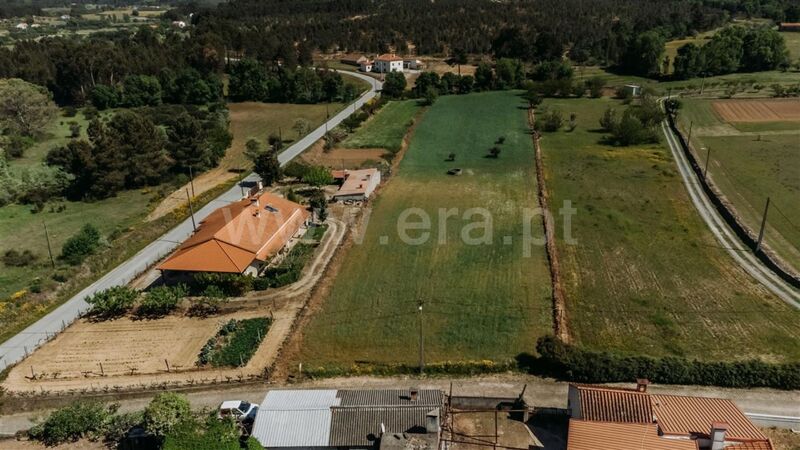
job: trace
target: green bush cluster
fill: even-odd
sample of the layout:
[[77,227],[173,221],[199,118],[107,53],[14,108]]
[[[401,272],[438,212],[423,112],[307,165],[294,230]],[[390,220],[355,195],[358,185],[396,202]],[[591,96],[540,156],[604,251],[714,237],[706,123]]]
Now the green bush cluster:
[[101,235],[98,229],[94,226],[90,224],[85,224],[78,233],[70,238],[63,244],[60,259],[61,259],[72,265],[78,265],[82,263],[86,257],[94,253],[100,247]]
[[164,316],[176,308],[180,302],[188,293],[188,288],[182,284],[172,286],[160,286],[152,289],[144,296],[139,305],[136,312],[138,316],[152,318]]
[[639,355],[627,355],[605,352],[594,352],[564,343],[552,336],[546,336],[539,339],[537,343],[538,358],[523,355],[518,360],[521,367],[537,374],[586,383],[629,382],[639,378],[646,378],[657,383],[691,385],[704,385],[737,388],[765,387],[790,390],[800,389],[800,363],[773,364],[757,360],[748,360],[727,362],[723,361],[709,362],[676,357],[657,358]]
[[117,286],[98,292],[85,300],[92,306],[89,315],[97,319],[108,319],[118,317],[124,314],[131,309],[139,296],[139,292],[126,286]]
[[317,244],[311,244],[297,243],[278,266],[267,268],[262,277],[257,278],[254,284],[254,289],[259,290],[264,290],[270,288],[279,288],[293,283],[299,280],[303,269],[308,261],[312,256]]
[[167,391],[156,396],[145,409],[143,418],[145,427],[147,431],[157,436],[164,436],[173,430],[182,422],[191,417],[191,412],[190,405],[185,396]]
[[231,420],[219,420],[215,417],[210,416],[202,420],[191,418],[182,422],[170,433],[166,436],[161,450],[183,450],[187,449],[198,450],[239,450],[243,448],[250,450],[263,450],[262,446],[252,437],[247,438],[244,442],[241,442],[239,427]]
[[222,327],[219,332],[204,345],[198,357],[198,366],[210,364],[216,367],[239,367],[247,363],[257,349],[266,334],[271,323],[271,319],[265,318],[255,318],[240,320],[231,320]]
[[9,267],[24,267],[36,262],[37,257],[30,250],[18,251],[14,249],[11,249],[4,252],[2,260],[4,264]]
[[214,286],[227,296],[232,297],[236,297],[241,296],[252,289],[253,281],[253,277],[239,274],[227,274],[203,272],[195,274],[191,288],[192,293],[206,295],[210,287]]
[[113,418],[117,409],[116,405],[107,407],[99,403],[79,401],[53,412],[42,422],[31,428],[28,433],[31,438],[40,441],[49,446],[69,442],[73,442],[84,437],[96,439],[104,435],[106,431],[112,428]]

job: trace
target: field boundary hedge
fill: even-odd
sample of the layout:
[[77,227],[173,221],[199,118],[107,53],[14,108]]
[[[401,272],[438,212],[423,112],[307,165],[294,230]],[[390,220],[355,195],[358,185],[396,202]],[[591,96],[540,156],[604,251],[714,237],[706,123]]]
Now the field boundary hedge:
[[546,252],[548,259],[551,278],[551,285],[553,301],[553,321],[554,333],[565,342],[572,342],[567,323],[566,298],[560,278],[560,266],[555,238],[554,224],[549,207],[549,196],[544,175],[544,168],[539,133],[534,129],[535,119],[535,112],[533,108],[528,109],[528,119],[532,132],[532,139],[535,152],[535,169],[537,181],[537,196],[540,206],[545,213],[542,218],[546,241]]
[[698,161],[694,150],[690,143],[678,128],[673,114],[667,114],[669,127],[676,136],[687,159],[700,184],[712,203],[723,219],[745,245],[753,251],[754,255],[768,267],[771,271],[796,288],[800,288],[800,275],[796,273],[784,263],[780,259],[764,242],[760,250],[756,252],[757,240],[757,234],[744,223],[733,207],[723,194],[710,178],[703,175],[704,171]]
[[[408,375],[419,375],[419,365],[397,364],[356,363],[349,366],[335,366],[303,367],[303,375],[312,378],[327,378],[349,376],[385,376]],[[423,373],[427,376],[446,375],[479,375],[515,371],[519,368],[517,361],[511,359],[501,361],[485,360],[449,361],[425,364]]]
[[735,388],[746,388],[763,387],[787,390],[800,389],[800,363],[790,363],[776,364],[753,359],[733,362],[691,360],[679,357],[665,357],[659,358],[641,355],[631,355],[591,351],[565,343],[553,336],[544,336],[537,341],[538,358],[531,355],[520,355],[517,360],[521,368],[533,374],[584,383],[631,382],[638,378],[646,378],[656,383],[665,384],[713,386]]

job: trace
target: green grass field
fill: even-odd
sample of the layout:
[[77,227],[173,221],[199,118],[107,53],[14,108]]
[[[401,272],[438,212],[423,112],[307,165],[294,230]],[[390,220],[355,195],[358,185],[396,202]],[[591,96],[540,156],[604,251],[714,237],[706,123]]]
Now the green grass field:
[[685,99],[679,118],[679,122],[687,135],[690,123],[694,123],[692,135],[692,140],[696,149],[711,148],[711,160],[709,164],[709,174],[749,227],[755,231],[759,229],[767,196],[771,198],[772,206],[764,239],[772,249],[796,270],[800,271],[800,209],[798,205],[800,197],[800,123],[794,122],[737,123],[729,124],[716,114],[712,106],[713,100]]
[[271,134],[280,135],[284,140],[284,149],[301,136],[292,128],[296,120],[300,118],[306,119],[311,127],[310,131],[324,123],[329,114],[331,118],[345,106],[341,103],[305,105],[287,104],[276,104],[254,102],[228,103],[230,114],[230,130],[233,135],[233,142],[224,159],[220,164],[226,168],[240,168],[249,167],[250,162],[244,154],[246,142],[250,139],[259,140],[263,146],[267,146],[268,138]]
[[[526,123],[526,113],[518,96],[510,92],[493,92],[463,96],[442,96],[422,118],[397,173],[375,199],[363,242],[350,248],[327,299],[306,329],[301,360],[307,367],[348,367],[355,362],[413,364],[417,361],[418,325],[417,301],[424,301],[423,312],[426,362],[478,360],[504,360],[523,352],[533,351],[537,337],[552,331],[549,273],[542,246],[532,246],[530,256],[526,257],[521,237],[525,234],[523,208],[537,208],[533,150]],[[430,216],[431,238],[420,246],[401,242],[397,226],[401,213],[416,207]],[[480,216],[464,219],[462,214],[470,208],[486,208],[494,220],[491,244],[469,245],[460,238],[465,226],[478,220]],[[499,159],[485,158],[488,150],[500,136],[506,137]],[[458,208],[458,215],[440,220],[440,208]],[[530,235],[542,236],[540,220],[532,220]],[[446,175],[446,170],[456,167],[464,169],[461,176]],[[456,153],[456,162],[444,162],[450,152]],[[484,230],[476,228],[468,236],[480,237]],[[412,238],[421,237],[422,230],[408,231]],[[415,215],[408,220],[417,224],[419,217]],[[513,241],[506,246],[505,236]]]
[[[544,106],[561,110],[567,117],[572,111],[578,114],[578,128],[572,132],[546,133],[542,140],[547,181],[554,210],[569,200],[578,212],[572,219],[571,234],[579,243],[570,246],[559,235],[559,248],[563,281],[567,294],[569,327],[578,343],[595,350],[612,350],[654,355],[678,355],[709,360],[732,360],[753,357],[773,361],[800,361],[800,314],[770,294],[747,275],[719,245],[697,213],[689,198],[669,151],[661,144],[619,148],[602,145],[598,122],[607,107],[624,108],[617,102],[609,99],[545,100]],[[563,229],[562,216],[556,216],[557,230]]]
[[395,152],[400,149],[403,137],[411,124],[415,115],[420,109],[416,100],[390,102],[385,106],[372,118],[366,122],[342,142],[341,146],[347,148],[383,148]]
[[786,42],[787,48],[789,49],[790,55],[792,61],[797,61],[800,57],[800,32],[781,32],[781,34],[784,38]]

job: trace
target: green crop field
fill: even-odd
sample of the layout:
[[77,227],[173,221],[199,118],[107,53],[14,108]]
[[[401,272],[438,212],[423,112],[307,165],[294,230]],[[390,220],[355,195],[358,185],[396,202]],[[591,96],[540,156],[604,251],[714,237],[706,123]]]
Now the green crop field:
[[375,116],[366,122],[345,140],[340,145],[346,148],[383,148],[395,152],[400,149],[403,137],[411,124],[415,115],[421,109],[416,100],[391,102],[383,107]]
[[[552,331],[551,294],[548,270],[543,248],[534,244],[526,257],[522,238],[526,231],[522,209],[537,207],[533,148],[527,129],[524,105],[513,92],[494,92],[460,96],[442,96],[423,117],[397,172],[374,201],[363,241],[349,249],[329,295],[305,331],[301,361],[308,367],[350,366],[353,362],[414,364],[417,360],[418,322],[417,302],[422,299],[426,361],[508,360],[521,352],[533,352],[537,337]],[[414,207],[430,216],[430,238],[418,246],[401,241],[398,226],[400,215]],[[464,228],[482,217],[463,218],[469,208],[486,208],[493,220],[490,244],[473,245],[462,240],[462,231],[476,239],[485,230]],[[498,138],[506,137],[498,159],[485,157]],[[530,235],[541,237],[541,220],[530,220]],[[457,213],[441,221],[440,209],[457,209]],[[446,175],[451,167],[464,169],[461,176]],[[422,237],[423,230],[407,231],[411,238]],[[450,152],[456,153],[456,162],[445,162]],[[412,214],[408,222],[419,223],[420,217]]]
[[688,135],[689,124],[693,123],[692,140],[696,149],[711,148],[711,158],[708,171],[711,177],[728,199],[749,227],[757,232],[760,226],[767,196],[772,200],[772,210],[768,215],[768,226],[765,233],[765,242],[791,266],[800,271],[800,182],[800,122],[765,122],[749,123],[745,122],[727,123],[713,110],[713,100],[685,99],[679,118],[680,125]]
[[781,34],[784,38],[786,42],[787,47],[789,50],[792,61],[797,61],[800,57],[800,32],[781,32]]
[[[547,181],[554,210],[569,200],[578,212],[572,219],[571,234],[578,242],[570,246],[559,236],[561,270],[568,300],[569,326],[577,342],[595,350],[612,350],[654,355],[678,355],[709,360],[719,359],[730,360],[752,357],[773,361],[800,361],[800,313],[770,294],[745,273],[719,245],[697,213],[690,200],[668,149],[660,144],[621,148],[603,145],[598,121],[607,107],[625,108],[615,100],[546,100],[543,106],[577,114],[578,126],[574,132],[561,131],[545,134],[542,140]],[[556,216],[557,231],[564,225],[561,216]]]

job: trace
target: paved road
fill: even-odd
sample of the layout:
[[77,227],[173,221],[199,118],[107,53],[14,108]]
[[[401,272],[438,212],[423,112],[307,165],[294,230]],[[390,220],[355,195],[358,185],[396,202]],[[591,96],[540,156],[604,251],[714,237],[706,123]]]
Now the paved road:
[[[294,383],[290,385],[268,384],[241,386],[188,393],[187,396],[194,409],[215,408],[224,400],[244,400],[260,404],[268,389],[285,388],[344,388],[353,389],[418,387],[424,389],[442,389],[448,393],[452,382],[454,396],[517,396],[526,384],[525,398],[528,403],[536,407],[566,408],[568,383],[521,374],[504,374],[467,378],[442,378],[424,379],[401,377],[364,377],[336,378]],[[650,385],[647,389],[653,393],[727,398],[731,399],[759,425],[783,428],[800,428],[800,391],[783,391],[767,389],[729,389],[709,387]],[[0,436],[11,435],[18,431],[30,428],[35,418],[46,414],[48,410],[15,413],[0,416]],[[142,410],[156,393],[136,398],[119,401],[121,411],[130,412]]]
[[769,290],[791,306],[800,309],[800,292],[777,275],[762,263],[739,239],[723,219],[704,191],[696,174],[692,169],[678,139],[664,120],[662,127],[665,136],[692,201],[697,210],[719,242],[742,268]]
[[[0,345],[0,371],[21,360],[30,352],[66,327],[89,308],[84,299],[98,292],[114,286],[127,284],[154,264],[167,255],[192,234],[193,228],[191,220],[187,219],[136,254],[45,316],[24,330]],[[329,120],[326,127],[332,128],[338,125],[353,112],[375,96],[377,91],[382,87],[382,83],[371,77],[358,73],[342,71],[342,74],[358,78],[369,82],[370,89],[352,104]],[[326,126],[324,124],[289,147],[279,155],[279,161],[283,165],[300,154],[325,134]],[[235,186],[195,212],[195,221],[200,222],[217,208],[241,199],[241,187]],[[244,183],[258,181],[257,175],[251,174],[244,179]]]

